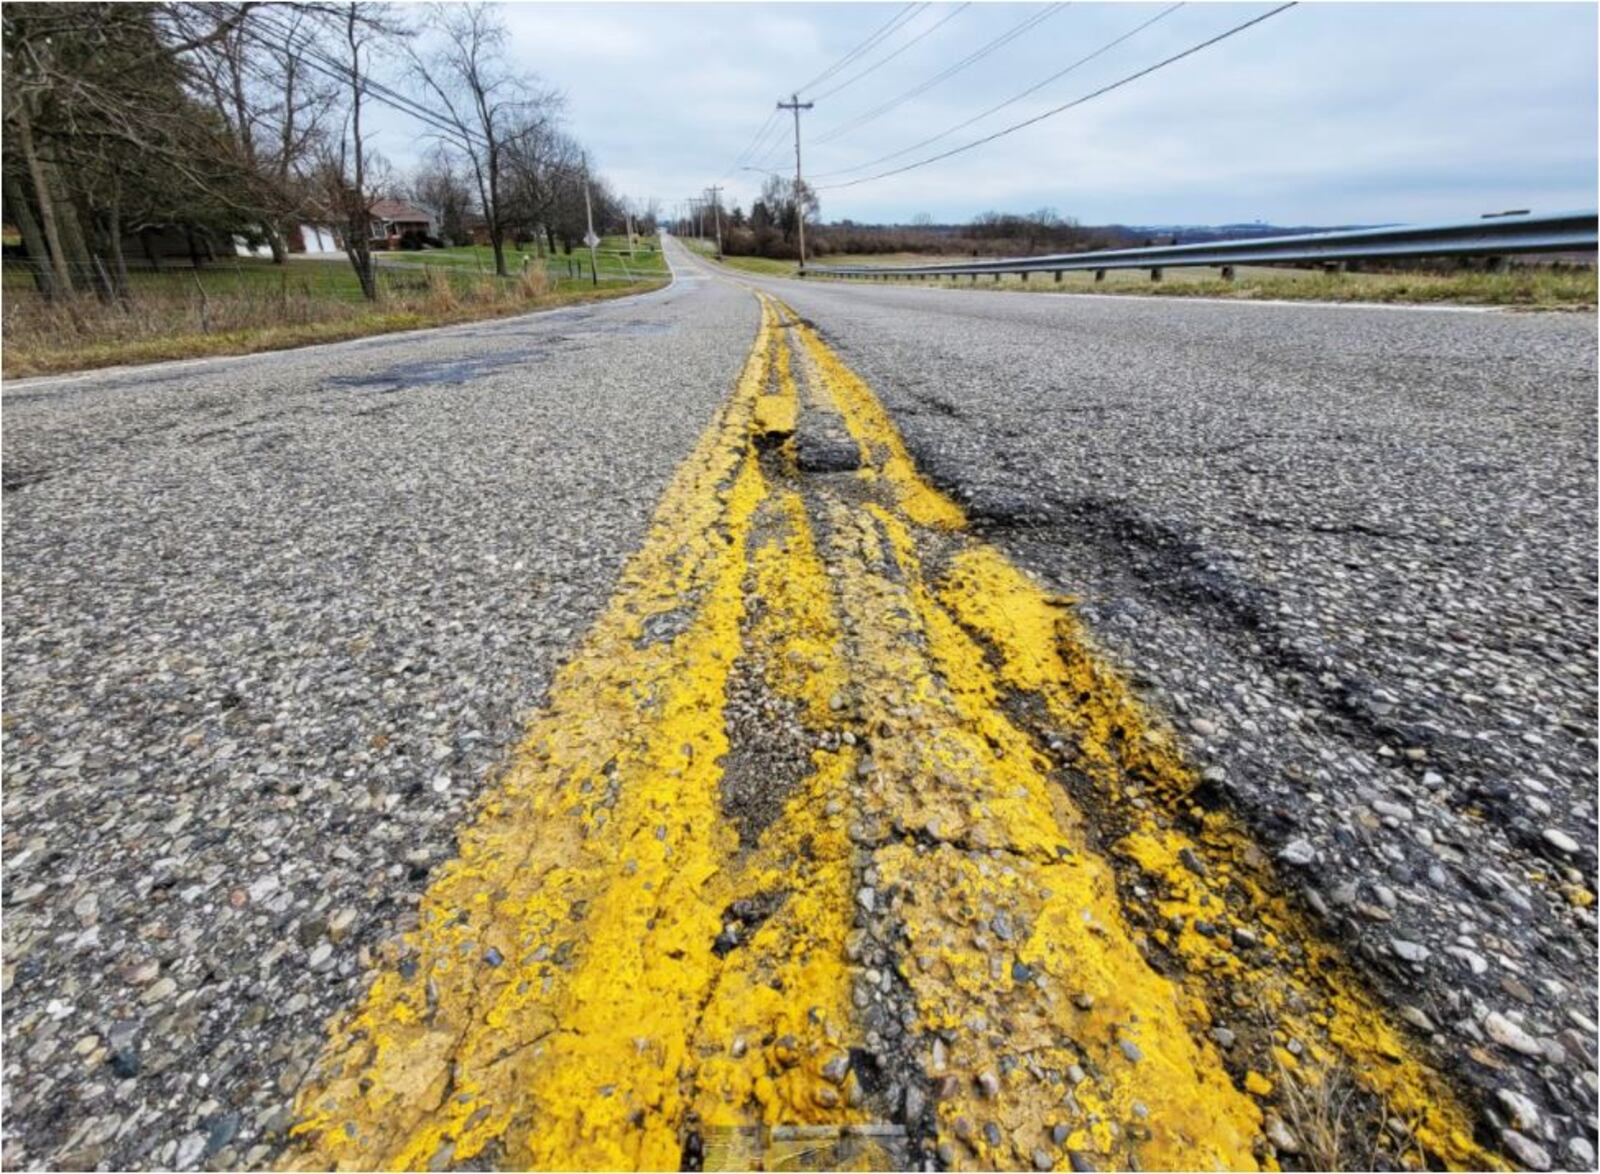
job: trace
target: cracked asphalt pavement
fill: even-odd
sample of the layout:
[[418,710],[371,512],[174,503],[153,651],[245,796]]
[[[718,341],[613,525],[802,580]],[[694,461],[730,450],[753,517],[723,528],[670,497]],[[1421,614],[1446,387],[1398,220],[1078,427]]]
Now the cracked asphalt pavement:
[[414,923],[429,868],[452,854],[456,830],[491,767],[510,749],[564,653],[599,613],[669,477],[725,399],[759,318],[750,295],[691,275],[664,291],[625,301],[342,346],[7,385],[4,394],[4,1165],[9,1168],[225,1168],[263,1163],[281,1144],[294,1091],[325,1037],[325,1021],[357,993],[374,945]]
[[[662,733],[712,792],[730,774],[737,828],[706,798],[700,824],[636,812],[651,885],[705,874],[709,913],[687,899],[664,928],[706,940],[662,990],[695,1005],[693,983],[724,983],[695,1023],[724,1088],[802,1093],[807,1122],[869,1108],[897,1121],[923,1163],[1083,1167],[1172,1143],[1226,1109],[1229,1163],[1318,1152],[1245,1055],[1298,1058],[1315,971],[1278,931],[1303,916],[1471,1106],[1476,1142],[1532,1169],[1593,1167],[1596,1135],[1596,325],[1592,316],[1289,306],[830,285],[716,273],[672,244],[674,286],[627,301],[331,347],[10,384],[4,387],[3,1150],[7,1168],[231,1168],[279,1163],[330,1040],[330,1024],[365,999],[412,1023],[411,982],[426,987],[427,1017],[468,1019],[514,975],[581,987],[585,926],[623,878],[598,878],[594,902],[529,892],[525,914],[578,937],[524,958],[494,927],[425,915],[474,875],[447,863],[512,758],[546,763],[572,728],[632,738],[638,694],[698,689],[723,700]],[[1064,596],[1092,647],[1172,730],[1199,786],[1165,809],[1177,767],[1087,754],[1058,680],[976,725],[953,700],[927,719],[896,689],[959,690],[948,666],[969,658],[969,697],[998,698],[1005,655],[1028,660],[1023,609],[1052,614]],[[1094,931],[1112,925],[1111,973],[1168,1009],[1167,981],[1200,983],[1222,949],[1247,983],[1278,975],[1293,989],[1271,1015],[1198,1026],[1148,1015],[1135,1045],[1112,982],[1094,998],[1071,976],[1096,939],[1075,922],[1079,858],[1102,870]],[[499,897],[527,878],[494,870],[546,825],[568,839],[528,850],[554,868],[571,845],[628,833],[629,781],[662,810],[687,786],[599,743],[560,777],[586,798],[478,838]],[[828,1014],[869,1024],[867,1037],[805,1051],[816,1022],[761,968],[781,934],[787,982],[831,983]],[[988,1025],[1024,1009],[1034,1060],[955,1030],[916,1034],[931,991]],[[487,1105],[460,1124],[440,1093],[419,1161],[484,1163],[508,1151],[460,1144],[500,1120]],[[708,1160],[700,1134],[660,1111],[671,1090],[652,1099],[654,1137],[595,1153]],[[547,1045],[538,1020],[524,1061],[582,1102],[582,1037]],[[582,687],[546,713],[544,741],[517,749],[527,721],[566,672],[583,686],[585,633],[609,709],[585,708]],[[624,566],[641,549],[659,563],[649,621],[632,630]],[[1189,848],[1173,875],[1128,855],[1130,834]],[[1042,1111],[1022,1086],[1034,1079],[1086,1115],[1093,1127]],[[1017,815],[999,793],[969,811],[961,787],[997,781],[1030,797]],[[1229,878],[1271,874],[1288,904],[1242,899]],[[665,1017],[625,965],[601,988]],[[330,1127],[322,1144],[393,1154],[387,1140]],[[1168,1058],[1205,1087],[1140,1089]],[[651,555],[652,515],[665,500],[682,530]],[[983,921],[946,972],[952,928],[976,908]],[[1198,876],[1196,908],[1145,890]],[[1016,829],[1057,825],[1072,846],[1016,841]],[[594,1109],[626,1133],[632,1089]],[[744,1024],[756,1012],[796,1021],[767,1040]],[[834,934],[831,962],[808,964],[807,935]],[[593,1048],[606,1044],[606,1006],[589,994]],[[1064,1007],[1085,1031],[1075,1044],[1050,1026]],[[371,1052],[360,1029],[346,1040],[354,1071]],[[1373,1152],[1406,1153],[1404,1120]],[[957,745],[970,778],[931,754]],[[1249,837],[1220,838],[1202,808]],[[959,634],[982,630],[989,664]],[[917,934],[931,954],[896,955]]]
[[920,468],[965,506],[977,529],[1054,587],[1079,597],[1086,625],[1156,709],[1174,718],[1205,781],[1277,857],[1309,908],[1450,1068],[1477,1091],[1491,1127],[1527,1129],[1507,1147],[1520,1163],[1591,1168],[1595,1142],[1596,996],[1596,319],[1582,315],[1146,300],[752,279],[806,316],[883,397]]

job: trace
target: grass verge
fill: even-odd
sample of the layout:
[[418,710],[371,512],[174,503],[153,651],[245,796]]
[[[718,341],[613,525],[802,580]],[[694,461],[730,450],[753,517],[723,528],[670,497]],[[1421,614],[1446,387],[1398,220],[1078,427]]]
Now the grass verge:
[[0,374],[12,378],[187,358],[253,353],[507,316],[617,298],[662,287],[666,280],[656,277],[591,286],[586,282],[550,283],[541,272],[522,280],[477,279],[466,283],[443,272],[389,291],[376,303],[322,292],[287,295],[245,289],[231,294],[211,293],[203,299],[136,295],[127,305],[107,305],[85,298],[66,304],[48,304],[36,299],[6,299]]

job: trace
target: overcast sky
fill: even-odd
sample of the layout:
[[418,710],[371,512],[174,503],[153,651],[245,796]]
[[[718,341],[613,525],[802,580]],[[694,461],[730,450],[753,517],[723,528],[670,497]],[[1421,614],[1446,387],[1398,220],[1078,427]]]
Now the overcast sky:
[[[996,142],[907,173],[847,188],[826,186],[935,154],[1089,93],[1274,7],[1270,4],[1188,4],[1037,92],[925,148],[873,169],[845,170],[929,138],[1019,93],[1162,12],[1169,4],[1078,3],[1061,6],[1012,41],[896,108],[830,139],[828,133],[928,80],[1048,5],[981,3],[926,5],[875,48],[812,90],[817,107],[801,116],[806,173],[817,178],[825,220],[906,221],[923,212],[940,221],[963,221],[988,208],[1023,211],[1048,205],[1085,222],[1342,224],[1458,217],[1511,208],[1559,211],[1596,204],[1597,7],[1589,3],[1302,4],[1182,61]],[[569,126],[591,149],[594,163],[626,194],[660,199],[664,208],[716,181],[746,207],[763,176],[734,166],[781,96],[821,74],[907,8],[904,4],[803,3],[647,4],[506,4],[514,60],[566,93]],[[755,162],[792,175],[792,120]],[[379,145],[397,164],[410,163],[415,134],[396,119]],[[907,45],[904,51],[830,97],[819,95]]]

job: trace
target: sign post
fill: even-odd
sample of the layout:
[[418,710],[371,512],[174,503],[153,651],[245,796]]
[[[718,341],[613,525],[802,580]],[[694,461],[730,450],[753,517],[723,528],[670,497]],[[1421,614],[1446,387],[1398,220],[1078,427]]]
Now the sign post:
[[586,162],[585,158],[584,173],[584,193],[587,230],[584,241],[590,251],[592,284],[598,285],[596,253],[596,249],[601,240],[594,231]]

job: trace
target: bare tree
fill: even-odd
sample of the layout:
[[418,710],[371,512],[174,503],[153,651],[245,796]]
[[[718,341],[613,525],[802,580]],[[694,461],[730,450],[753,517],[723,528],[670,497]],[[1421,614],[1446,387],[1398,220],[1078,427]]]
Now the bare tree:
[[[286,259],[286,221],[309,210],[305,177],[324,116],[333,103],[333,87],[307,58],[322,51],[315,41],[325,11],[293,4],[282,11],[253,10],[194,53],[193,91],[219,115],[261,213],[260,229],[278,263]],[[227,8],[196,5],[194,20],[224,20]]]
[[548,126],[559,108],[559,94],[539,88],[530,77],[514,72],[503,57],[508,33],[489,4],[477,3],[460,6],[435,5],[427,24],[436,37],[436,47],[430,55],[413,53],[413,72],[419,85],[442,106],[441,118],[450,128],[442,140],[468,160],[494,256],[496,274],[506,275],[505,242],[509,225],[503,195],[508,152],[521,140]]
[[448,244],[465,244],[468,240],[466,218],[474,209],[474,195],[471,180],[459,169],[456,157],[442,144],[436,144],[420,166],[413,172],[409,187],[412,198],[438,215],[441,235]]
[[377,300],[377,286],[371,246],[371,207],[381,186],[382,161],[368,151],[363,128],[363,117],[371,80],[369,69],[374,42],[390,40],[400,30],[385,17],[385,6],[356,1],[343,10],[341,21],[340,71],[348,97],[348,111],[336,151],[325,147],[320,162],[321,187],[326,205],[336,212],[344,240],[344,250],[355,271],[364,296],[369,300]]
[[35,245],[44,252],[34,260],[51,266],[50,291],[61,296],[89,286],[111,296],[97,252],[91,265],[90,240],[111,256],[118,275],[125,205],[135,194],[169,189],[175,177],[191,190],[190,206],[238,208],[237,170],[214,148],[214,126],[197,115],[184,93],[188,57],[230,33],[250,7],[238,6],[199,29],[191,27],[189,7],[179,4],[10,4],[3,6],[4,104],[8,201],[26,206],[36,228]]

